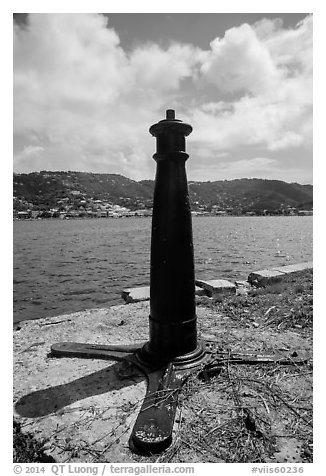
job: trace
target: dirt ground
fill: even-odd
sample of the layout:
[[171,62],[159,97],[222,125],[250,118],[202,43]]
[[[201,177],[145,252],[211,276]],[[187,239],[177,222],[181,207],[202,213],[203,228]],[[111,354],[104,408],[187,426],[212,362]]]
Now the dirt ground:
[[[186,382],[180,394],[174,430],[173,444],[160,455],[144,456],[133,454],[128,447],[128,439],[145,393],[146,385],[144,377],[138,372],[126,376],[123,362],[61,358],[55,359],[49,355],[49,345],[59,340],[100,343],[130,343],[147,339],[149,306],[147,302],[26,322],[14,331],[14,397],[15,403],[14,462],[40,461],[44,457],[60,462],[164,462],[178,463],[235,462],[313,462],[312,423],[312,309],[313,299],[311,270],[296,276],[289,275],[286,279],[265,288],[253,289],[246,294],[220,298],[198,297],[197,306],[199,339],[217,341],[220,350],[227,353],[240,352],[281,355],[291,361],[290,366],[277,363],[253,365],[225,364],[216,371],[192,375]],[[305,355],[302,366],[292,361],[297,355]]]

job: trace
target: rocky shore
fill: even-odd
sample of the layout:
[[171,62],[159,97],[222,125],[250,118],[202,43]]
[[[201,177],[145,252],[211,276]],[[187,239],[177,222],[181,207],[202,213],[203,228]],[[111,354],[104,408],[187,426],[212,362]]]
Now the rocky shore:
[[[237,462],[312,462],[312,266],[306,266],[278,276],[259,284],[259,275],[267,278],[264,273],[255,273],[252,286],[237,286],[235,293],[206,292],[197,298],[197,310],[199,339],[216,340],[224,351],[240,352],[281,353],[294,356],[299,351],[308,356],[304,365],[228,366],[217,375],[203,379],[196,376],[190,378],[182,391],[176,423],[173,444],[162,455],[144,458],[131,452],[128,446],[128,439],[145,393],[146,385],[144,376],[123,362],[72,358],[54,358],[49,352],[52,344],[62,341],[108,344],[144,342],[148,339],[149,301],[144,301],[102,309],[96,309],[49,318],[21,322],[14,332],[14,460],[18,462],[40,461],[44,457],[59,462]],[[27,440],[31,451],[23,447]]]

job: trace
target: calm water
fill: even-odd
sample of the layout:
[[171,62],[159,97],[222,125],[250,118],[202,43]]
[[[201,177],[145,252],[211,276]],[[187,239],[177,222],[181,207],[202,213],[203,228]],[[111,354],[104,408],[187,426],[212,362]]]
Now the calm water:
[[[14,322],[69,313],[89,308],[104,307],[123,302],[120,296],[123,288],[148,285],[149,281],[149,262],[151,218],[129,218],[125,219],[57,220],[17,221],[13,222],[14,232]],[[246,279],[250,272],[262,268],[302,262],[312,260],[312,217],[193,217],[193,227],[196,277],[210,279],[219,278]]]

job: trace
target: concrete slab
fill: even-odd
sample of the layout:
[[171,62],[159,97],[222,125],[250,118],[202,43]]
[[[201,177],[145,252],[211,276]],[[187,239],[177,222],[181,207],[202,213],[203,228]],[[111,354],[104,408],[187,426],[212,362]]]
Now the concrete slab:
[[278,267],[273,267],[272,270],[276,270],[286,274],[292,273],[290,274],[299,273],[300,273],[306,270],[313,269],[313,262],[311,261],[309,262],[299,263],[297,264],[289,265]]
[[126,303],[134,303],[144,301],[146,301],[150,299],[150,287],[148,286],[144,286],[146,287],[141,287],[131,288],[124,290],[123,290],[121,295],[123,299],[124,299]]
[[[151,287],[147,286],[146,287],[142,287],[132,288],[127,289],[122,292],[121,296],[125,301],[127,304],[150,300],[150,288]],[[195,295],[200,296],[204,295],[206,294],[204,289],[200,287],[196,286],[195,287]]]
[[313,269],[313,262],[309,261],[311,262],[307,262],[291,265],[282,266],[269,269],[260,270],[250,273],[248,277],[248,282],[258,287],[261,287],[271,283],[280,281],[286,276],[290,274],[297,274],[309,269]]
[[268,284],[274,283],[280,281],[285,274],[285,273],[282,272],[277,270],[268,269],[264,269],[262,270],[256,271],[249,274],[248,278],[248,282],[253,285],[257,287],[262,287],[267,285]]
[[219,279],[215,280],[208,280],[210,281],[202,280],[196,280],[196,285],[204,289],[206,293],[210,296],[221,295],[221,294],[226,295],[235,294],[236,292],[236,288],[235,284],[229,281],[222,279]]

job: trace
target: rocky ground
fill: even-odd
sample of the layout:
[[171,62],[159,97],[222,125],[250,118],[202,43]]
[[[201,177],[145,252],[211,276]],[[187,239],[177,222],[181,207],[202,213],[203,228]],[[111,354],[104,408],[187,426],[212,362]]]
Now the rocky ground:
[[301,366],[292,361],[290,366],[277,363],[254,365],[232,365],[226,361],[221,369],[189,377],[180,394],[172,445],[160,455],[142,456],[131,453],[128,446],[128,438],[145,392],[146,385],[142,376],[136,374],[128,380],[123,380],[123,364],[101,361],[74,359],[54,359],[48,354],[49,344],[58,340],[68,340],[99,343],[129,342],[147,340],[148,302],[119,306],[105,310],[97,310],[23,323],[14,332],[14,351],[15,357],[14,380],[15,415],[14,434],[14,462],[56,461],[65,462],[203,462],[312,462],[313,454],[312,427],[312,342],[313,306],[312,271],[307,271],[297,276],[289,275],[280,282],[263,288],[251,289],[248,294],[219,298],[198,297],[197,306],[199,337],[208,340],[215,340],[223,352],[242,352],[281,355],[288,358],[304,355],[306,360]]

